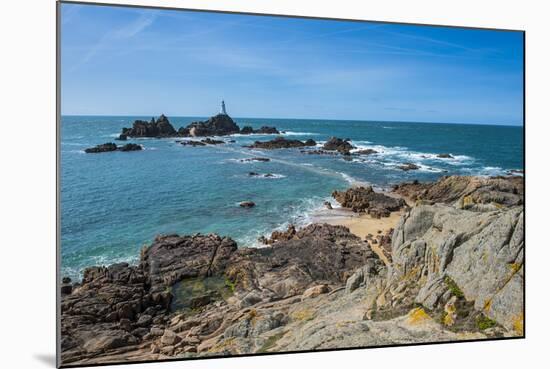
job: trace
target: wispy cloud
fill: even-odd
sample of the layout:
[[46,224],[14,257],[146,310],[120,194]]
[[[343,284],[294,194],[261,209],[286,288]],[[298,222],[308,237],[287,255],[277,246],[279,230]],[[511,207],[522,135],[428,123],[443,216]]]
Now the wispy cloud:
[[89,49],[87,53],[75,64],[70,68],[69,72],[72,72],[90,61],[97,53],[113,44],[114,43],[127,40],[136,36],[153,24],[157,16],[157,12],[148,12],[143,13],[134,20],[120,27],[106,33],[93,45]]

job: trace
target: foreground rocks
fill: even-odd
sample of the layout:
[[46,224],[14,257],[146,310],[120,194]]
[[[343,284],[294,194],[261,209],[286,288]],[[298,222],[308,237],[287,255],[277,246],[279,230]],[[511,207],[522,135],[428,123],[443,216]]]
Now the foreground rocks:
[[121,151],[125,152],[130,151],[138,151],[142,150],[142,146],[137,144],[129,143],[122,146],[118,146],[113,143],[107,143],[99,145],[94,147],[85,149],[85,153],[99,153],[117,151]]
[[245,147],[251,148],[270,149],[293,148],[297,148],[311,146],[315,146],[316,142],[311,139],[304,141],[289,139],[282,137],[277,137],[272,140],[268,141],[256,141],[251,145]]
[[[477,339],[523,335],[523,280],[524,230],[522,201],[512,201],[504,194],[499,207],[489,211],[481,206],[460,206],[466,196],[487,200],[486,190],[516,195],[522,200],[522,187],[512,178],[449,177],[432,184],[413,183],[397,187],[395,192],[420,193],[431,200],[418,200],[416,206],[405,211],[393,232],[381,232],[362,240],[343,226],[312,224],[301,229],[291,226],[264,239],[266,248],[238,248],[232,239],[215,235],[160,236],[142,250],[139,263],[133,267],[125,263],[87,269],[80,284],[64,280],[61,304],[62,364],[86,364],[257,353]],[[364,208],[364,197],[372,203],[390,201],[376,197],[368,189],[339,193],[343,200]],[[380,248],[384,253],[384,261],[378,255]]]
[[514,177],[491,177],[459,176],[446,176],[433,183],[421,183],[417,181],[401,184],[394,187],[393,191],[414,201],[421,201],[431,203],[436,202],[450,204],[456,203],[457,208],[466,208],[495,210],[504,206],[523,205],[524,187],[523,178],[518,176]]
[[345,191],[334,191],[331,196],[345,208],[348,208],[357,213],[365,212],[377,218],[389,216],[391,212],[399,210],[406,205],[405,201],[401,198],[397,197],[392,197],[382,193],[375,192],[371,186],[367,187],[361,187],[351,188]]

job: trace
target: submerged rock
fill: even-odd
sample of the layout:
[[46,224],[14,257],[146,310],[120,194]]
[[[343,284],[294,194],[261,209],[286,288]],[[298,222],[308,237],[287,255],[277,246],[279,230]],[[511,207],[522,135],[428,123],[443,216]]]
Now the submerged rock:
[[398,168],[404,171],[415,170],[420,169],[420,166],[417,165],[413,163],[405,163],[403,164],[398,166]]

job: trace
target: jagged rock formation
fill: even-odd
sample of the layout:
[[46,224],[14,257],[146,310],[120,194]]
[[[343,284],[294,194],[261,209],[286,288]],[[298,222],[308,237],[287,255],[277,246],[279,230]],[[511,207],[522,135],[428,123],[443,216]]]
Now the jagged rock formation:
[[405,201],[401,198],[395,197],[391,197],[382,193],[375,192],[371,186],[367,187],[361,187],[351,188],[345,191],[334,191],[332,195],[343,207],[348,208],[355,212],[365,212],[372,215],[377,218],[389,216],[391,212],[399,210],[406,205]]
[[140,120],[136,120],[133,124],[133,128],[123,128],[121,134],[118,138],[127,137],[173,137],[177,135],[177,133],[173,126],[170,123],[167,117],[162,113],[161,116],[156,120],[152,117],[150,122]]
[[178,132],[179,135],[185,137],[216,136],[220,136],[233,134],[241,132],[239,127],[227,114],[219,114],[210,118],[206,121],[193,122],[184,128],[180,128]]
[[493,209],[503,206],[519,205],[523,203],[524,186],[523,178],[518,176],[510,177],[486,177],[464,176],[450,176],[444,177],[434,183],[421,183],[417,181],[401,184],[394,187],[393,192],[409,198],[414,201],[419,200],[430,202],[453,203],[460,200],[459,207],[469,208],[471,207]]
[[350,144],[348,140],[344,140],[340,138],[334,137],[332,137],[323,145],[323,149],[329,151],[336,151],[340,153],[345,155],[349,155],[350,154],[350,150],[354,149],[354,145]]
[[251,148],[268,149],[295,148],[310,146],[316,146],[316,141],[309,139],[303,142],[299,140],[287,139],[283,137],[277,137],[272,140],[268,141],[256,141],[251,145],[245,147]]

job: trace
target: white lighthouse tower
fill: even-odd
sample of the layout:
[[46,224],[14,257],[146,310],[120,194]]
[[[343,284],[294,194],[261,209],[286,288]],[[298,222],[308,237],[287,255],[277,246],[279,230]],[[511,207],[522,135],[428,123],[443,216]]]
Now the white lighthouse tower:
[[227,115],[227,114],[224,101],[222,99],[221,106],[221,114],[226,115]]

